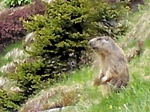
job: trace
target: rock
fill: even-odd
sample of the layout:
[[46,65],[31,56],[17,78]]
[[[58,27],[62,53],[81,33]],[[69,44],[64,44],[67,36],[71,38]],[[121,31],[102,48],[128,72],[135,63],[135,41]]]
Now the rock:
[[[48,110],[42,111],[41,112],[75,112],[75,111],[74,106],[66,106],[68,107],[56,108]],[[74,111],[73,111],[73,110],[74,110]]]

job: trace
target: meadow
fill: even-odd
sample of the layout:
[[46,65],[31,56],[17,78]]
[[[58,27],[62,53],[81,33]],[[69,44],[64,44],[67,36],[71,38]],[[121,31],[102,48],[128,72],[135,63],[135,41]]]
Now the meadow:
[[[129,28],[127,32],[124,36],[120,36],[116,42],[120,47],[122,47],[127,57],[130,57],[130,60],[128,64],[130,76],[130,81],[128,86],[121,91],[117,93],[113,92],[106,96],[102,96],[101,91],[101,86],[96,87],[92,85],[94,77],[98,74],[99,68],[95,68],[93,64],[83,66],[80,68],[73,71],[69,73],[64,73],[62,80],[58,81],[52,85],[49,85],[46,89],[44,88],[39,92],[30,96],[26,101],[19,109],[19,112],[29,112],[29,110],[36,112],[40,111],[47,112],[43,110],[49,110],[52,104],[60,105],[60,99],[64,104],[60,106],[68,106],[61,112],[149,112],[150,110],[150,63],[149,65],[150,57],[150,30],[149,32],[150,26],[150,17],[149,10],[150,2],[147,0],[147,5],[139,7],[139,11],[128,15],[127,19],[126,17]],[[18,41],[6,47],[5,51],[0,54],[0,68],[5,65],[13,61],[14,61],[13,56],[6,58],[6,55],[14,49],[18,49],[23,50],[23,41]],[[137,49],[140,50],[140,54],[136,54]],[[142,45],[139,46],[138,42],[142,42]],[[2,73],[0,73],[1,76],[6,76]]]

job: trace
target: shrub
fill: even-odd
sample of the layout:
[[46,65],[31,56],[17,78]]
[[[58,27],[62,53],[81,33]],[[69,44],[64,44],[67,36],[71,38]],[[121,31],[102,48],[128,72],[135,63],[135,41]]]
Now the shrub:
[[[61,73],[69,71],[80,67],[83,53],[85,53],[87,46],[88,36],[96,32],[100,31],[101,34],[108,34],[108,30],[99,30],[100,28],[105,27],[107,20],[113,20],[118,21],[121,16],[122,12],[118,12],[106,3],[104,2],[98,4],[99,6],[96,6],[96,11],[91,7],[93,7],[86,2],[82,2],[77,0],[67,1],[63,1],[57,0],[59,1],[54,1],[50,4],[47,4],[47,9],[44,16],[42,15],[31,16],[28,21],[24,21],[24,28],[31,32],[35,32],[33,44],[31,42],[30,49],[26,51],[33,57],[41,57],[41,62],[39,63],[38,61],[34,63],[22,64],[20,67],[24,69],[18,69],[18,71],[15,75],[15,77],[20,77],[18,81],[22,90],[25,86],[26,90],[24,91],[28,91],[28,89],[32,89],[31,95],[37,88],[33,89],[32,87],[33,85],[37,85],[39,84],[29,82],[31,80],[35,80],[35,82],[42,81],[46,81],[49,79],[57,80]],[[93,23],[101,23],[105,24],[101,27],[93,27],[95,24]],[[112,26],[110,25],[107,29],[111,29]],[[100,4],[103,9],[99,9],[99,8]],[[37,76],[40,79],[33,79]],[[93,11],[94,15],[89,11]],[[87,27],[90,25],[94,25],[91,27]],[[25,82],[24,76],[26,76],[26,80]],[[40,68],[36,68],[38,65]],[[24,94],[30,94],[29,92]],[[95,15],[97,17],[92,17]],[[42,63],[42,66],[39,64]],[[31,87],[26,86],[30,85]],[[89,5],[89,7],[86,6]],[[105,16],[102,15],[105,14]],[[40,73],[39,70],[40,69]],[[41,83],[42,86],[42,82]]]
[[[51,85],[49,84],[53,82],[52,81],[51,79],[50,81],[50,76],[52,80],[54,77],[52,76],[49,75],[51,74],[46,74],[44,68],[45,70],[45,64],[40,60],[35,60],[37,61],[32,60],[31,62],[31,59],[29,63],[29,61],[25,62],[24,63],[19,65],[18,67],[17,65],[17,71],[18,71],[16,75],[12,74],[9,74],[9,78],[13,79],[17,81],[17,86],[24,92],[24,96],[27,97],[31,95],[36,91],[40,90],[45,87],[44,86],[44,84],[46,88],[47,86],[45,85]],[[49,78],[47,78],[48,76]]]
[[[8,10],[8,12],[5,12],[0,15],[1,20],[0,23],[0,39],[1,43],[6,40],[12,40],[10,39],[14,40],[22,37],[25,36],[26,32],[27,31],[23,28],[22,23],[20,20],[20,18],[22,18],[26,20],[27,20],[29,15],[39,14],[43,14],[45,12],[45,8],[44,4],[41,3],[43,2],[38,1],[34,3],[29,6],[23,7],[25,8],[21,8],[14,10]],[[2,18],[1,16],[2,14]]]
[[71,1],[58,1],[60,0],[50,3],[52,4],[47,4],[47,10],[45,15],[37,15],[29,18],[29,21],[24,21],[24,28],[31,32],[35,32],[34,42],[30,45],[31,51],[27,51],[33,56],[40,56],[43,58],[45,65],[46,63],[49,67],[49,72],[53,74],[57,74],[70,70],[74,70],[71,68],[79,68],[79,67],[83,53],[86,50],[88,38],[87,37],[91,35],[99,33],[102,35],[109,35],[113,37],[117,35],[122,35],[126,30],[126,26],[120,23],[119,19],[120,20],[123,14],[126,10],[123,5],[118,4],[115,8],[105,2],[96,2],[90,6],[91,2],[85,1],[81,2],[73,0]]
[[32,0],[8,0],[5,2],[6,6],[10,7],[14,7],[21,6],[28,4],[32,2]]
[[[104,2],[99,2],[98,6],[92,7],[95,5],[90,5],[89,1],[82,1],[76,0],[66,1],[58,0],[56,1],[52,1],[51,4],[47,4],[45,15],[41,15],[31,16],[27,21],[25,18],[24,25],[25,29],[31,32],[35,32],[33,44],[31,42],[30,49],[26,51],[29,54],[35,59],[34,61],[26,62],[19,65],[16,74],[9,75],[10,79],[17,80],[18,85],[23,92],[23,96],[27,98],[48,85],[52,84],[56,81],[60,81],[63,72],[66,72],[72,70],[81,66],[81,61],[83,58],[82,56],[85,52],[87,48],[88,36],[98,33],[101,33],[101,35],[107,35],[107,34],[111,35],[107,29],[111,29],[117,27],[115,26],[107,25],[107,20],[112,21],[119,22],[121,16],[121,12],[118,12],[106,3]],[[102,10],[98,7],[101,6]],[[108,28],[105,29],[106,25]],[[98,26],[100,24],[103,26]]]
[[6,17],[12,13],[13,11],[13,9],[11,8],[6,10],[5,10],[0,13],[0,22],[4,21]]
[[87,15],[87,10],[83,7],[84,3],[77,1],[74,0],[70,1],[65,1],[67,2],[61,1],[55,1],[50,4],[47,4],[47,10],[45,15],[44,16],[40,15],[37,15],[29,18],[30,20],[24,22],[24,26],[27,30],[32,32],[36,30],[34,41],[31,45],[32,52],[28,51],[33,56],[41,56],[43,59],[45,64],[48,65],[49,73],[54,74],[58,74],[69,70],[74,67],[79,67],[78,63],[80,62],[80,58],[82,55],[81,51],[85,51],[87,44],[87,39],[88,34],[84,32],[84,28],[85,24],[84,21],[86,21]]
[[12,112],[16,112],[21,104],[23,102],[20,102],[25,100],[25,96],[24,98],[22,93],[8,93],[5,91],[0,89],[0,110],[3,112],[8,112],[6,111]]
[[[32,29],[32,30],[29,31],[36,31],[35,33],[35,37],[34,42],[32,46],[32,52],[28,51],[34,59],[32,61],[28,61],[21,64],[17,65],[17,69],[16,74],[9,74],[8,76],[9,78],[17,81],[17,85],[23,92],[22,91],[23,97],[26,99],[20,99],[21,104],[23,102],[32,95],[36,93],[40,90],[50,85],[59,80],[64,76],[59,74],[67,70],[74,69],[74,65],[70,65],[74,62],[76,64],[75,66],[79,66],[77,62],[80,62],[81,52],[85,50],[87,42],[87,34],[83,32],[84,26],[84,22],[83,22],[86,18],[86,10],[82,7],[82,3],[76,0],[72,0],[72,1],[65,2],[59,1],[54,2],[51,4],[47,4],[47,10],[45,15],[44,16],[38,15],[30,17],[29,22],[24,22],[25,26]],[[61,12],[62,16],[59,16]],[[32,25],[36,27],[34,29]],[[37,48],[34,51],[33,48]],[[38,40],[41,39],[41,41]]]
[[[21,90],[23,92],[17,93],[15,93],[9,96],[7,94],[9,93],[5,92],[5,96],[2,93],[3,98],[2,96],[2,105],[0,101],[0,107],[5,108],[6,111],[15,111],[19,109],[21,104],[25,103],[25,99],[26,100],[33,95],[43,89],[46,88],[56,81],[57,76],[56,78],[55,76],[48,74],[46,74],[45,65],[41,60],[37,60],[35,61],[30,59],[30,61],[27,61],[17,66],[17,74],[10,73],[8,76],[8,78],[12,79],[17,81],[17,85]],[[1,98],[1,93],[0,92],[0,96]],[[6,100],[4,97],[6,96]]]
[[126,32],[128,27],[127,27],[126,23],[124,19],[126,17],[128,10],[129,12],[129,7],[128,7],[126,2],[121,2],[114,4],[116,5],[111,5],[105,2],[96,2],[90,1],[91,5],[92,8],[91,8],[89,16],[89,20],[91,23],[89,27],[91,27],[88,29],[90,34],[97,34],[104,35],[108,35],[113,38],[117,38],[118,36],[125,35]]

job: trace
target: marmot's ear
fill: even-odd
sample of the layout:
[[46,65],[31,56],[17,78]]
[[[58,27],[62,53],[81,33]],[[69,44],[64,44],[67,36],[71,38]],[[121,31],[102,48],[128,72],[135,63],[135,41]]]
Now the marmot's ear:
[[102,42],[105,43],[109,43],[109,40],[103,39]]

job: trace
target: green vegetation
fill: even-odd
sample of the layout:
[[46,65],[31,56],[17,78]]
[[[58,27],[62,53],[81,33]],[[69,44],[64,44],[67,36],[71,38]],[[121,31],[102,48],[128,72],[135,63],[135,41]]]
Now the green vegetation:
[[20,102],[23,98],[24,100],[23,94],[21,93],[17,93],[13,94],[15,93],[9,93],[8,95],[8,92],[0,89],[0,110],[3,112],[9,112],[7,111],[11,112],[9,111],[13,112],[17,111],[19,107],[21,102]]
[[127,26],[124,18],[126,18],[126,17],[129,12],[129,8],[125,2],[120,2],[118,3],[113,6],[103,1],[95,0],[93,3],[93,0],[88,4],[90,8],[89,9],[88,21],[92,23],[90,24],[88,24],[88,29],[89,33],[93,35],[94,34],[107,35],[112,37],[113,38],[117,38],[125,34],[128,28]]
[[[7,74],[7,78],[11,79],[12,81],[16,81],[16,86],[20,88],[22,92],[13,92],[0,89],[0,111],[13,112],[17,111],[22,107],[26,111],[31,111],[26,109],[34,108],[33,111],[39,111],[49,109],[51,101],[55,103],[63,103],[62,106],[71,106],[71,112],[150,112],[149,102],[150,104],[150,85],[149,81],[150,79],[149,72],[150,64],[149,66],[150,56],[149,58],[150,48],[149,32],[148,30],[150,25],[144,23],[149,21],[149,15],[147,12],[147,8],[141,8],[142,11],[135,14],[135,18],[129,18],[131,26],[129,31],[126,34],[127,28],[124,20],[128,9],[125,3],[121,2],[112,7],[111,5],[104,2],[81,0],[62,1],[58,0],[59,1],[53,1],[51,4],[47,4],[45,15],[35,15],[24,21],[24,27],[30,32],[35,32],[34,40],[31,44],[29,49],[25,51],[30,57],[26,58],[23,62],[16,64],[17,70],[16,72]],[[112,92],[110,96],[104,97],[101,94],[101,87],[92,87],[92,80],[97,73],[97,71],[91,65],[85,66],[83,62],[89,63],[85,59],[91,58],[86,50],[88,49],[87,44],[89,37],[96,34],[107,35],[118,39],[116,42],[123,47],[127,55],[134,55],[129,63],[130,75],[130,81],[129,86],[119,93],[114,93]],[[14,48],[18,48],[22,49],[22,42],[19,41],[7,47],[5,51],[0,56],[0,67],[14,60],[11,58],[6,59],[4,56]],[[139,57],[134,54],[139,47],[141,51]],[[142,46],[138,46],[138,42],[143,42]],[[76,85],[78,89],[73,90]],[[38,93],[44,96],[36,95]],[[70,88],[70,92],[66,90]],[[62,91],[59,93],[55,92],[57,91]],[[63,98],[63,102],[59,101]],[[135,50],[130,50],[135,47]]]
[[[62,86],[63,87],[64,85],[69,87],[71,85],[82,85],[82,86],[78,94],[80,95],[79,101],[72,107],[68,108],[68,110],[64,111],[65,112],[69,112],[69,110],[71,108],[71,112],[77,112],[75,111],[82,112],[149,112],[150,108],[149,109],[150,98],[149,93],[150,95],[150,87],[149,89],[150,84],[149,82],[150,78],[143,76],[148,73],[149,73],[149,69],[146,69],[150,67],[150,66],[148,62],[150,61],[149,55],[150,51],[150,43],[148,46],[146,41],[143,53],[140,57],[136,57],[129,63],[130,73],[130,82],[127,88],[122,91],[119,93],[113,93],[109,96],[104,98],[101,94],[101,87],[95,87],[91,86],[92,84],[92,80],[94,76],[94,74],[97,75],[97,71],[96,73],[91,67],[85,67],[80,70],[77,70],[73,73],[69,75],[72,75],[68,78],[58,83],[54,84],[51,88]],[[49,100],[51,101],[54,98],[50,98],[45,100],[45,102]],[[34,97],[32,100],[28,100],[31,101],[35,99],[38,99],[38,96]],[[48,90],[44,90],[48,92],[49,94]],[[40,98],[39,101],[41,100]],[[37,104],[32,104],[35,105]]]
[[78,110],[78,112],[149,112],[150,108],[149,109],[150,98],[149,93],[150,95],[150,87],[149,89],[150,84],[149,82],[150,78],[147,77],[147,78],[143,75],[147,74],[149,76],[147,73],[149,73],[149,69],[146,69],[150,67],[148,63],[150,60],[149,56],[148,56],[150,52],[150,43],[148,46],[146,41],[143,53],[140,57],[136,57],[129,63],[130,73],[130,82],[128,87],[124,90],[119,93],[113,93],[109,96],[108,97],[104,97],[101,95],[101,91],[100,87],[93,87],[91,86],[92,80],[94,76],[93,75],[94,71],[90,68],[92,67],[83,68],[80,70],[73,73],[69,79],[68,79],[63,82],[53,86],[56,87],[59,85],[72,85],[74,84],[83,85],[83,86],[80,92],[81,94],[80,100],[72,110],[72,112],[74,112],[74,110]]
[[5,1],[7,0],[0,0],[0,11],[4,10],[6,8],[5,5]]
[[[8,110],[11,111],[18,111],[16,110],[20,107],[19,106],[21,99],[24,99],[22,95],[22,93],[13,93],[12,91],[12,93],[2,89],[0,89],[0,110],[4,112],[6,111],[7,112]],[[13,59],[11,58],[7,58],[9,59],[5,58],[5,56],[6,54],[16,48],[23,49],[22,46],[22,41],[17,41],[13,43],[5,48],[5,49],[0,55],[0,68],[6,64],[7,64],[13,61]],[[6,77],[6,74],[5,73],[1,73],[0,71],[0,76],[2,76]],[[11,86],[13,86],[12,84]]]
[[[117,23],[121,20],[121,16],[122,12],[117,9],[113,9],[110,5],[105,2],[97,3],[99,2],[93,3],[95,4],[90,5],[91,2],[84,1],[82,2],[77,0],[67,1],[62,1],[58,0],[51,3],[52,4],[47,4],[45,15],[41,15],[31,16],[28,21],[24,21],[24,26],[27,30],[31,32],[35,32],[34,41],[30,44],[30,49],[25,51],[31,56],[31,60],[18,65],[17,68],[17,72],[14,74],[9,74],[9,78],[13,80],[17,80],[17,85],[23,92],[24,99],[23,100],[27,99],[32,95],[38,92],[38,91],[47,87],[47,85],[51,85],[55,82],[59,82],[65,77],[61,74],[81,67],[83,59],[84,54],[87,48],[88,37],[100,31],[101,35],[106,34],[110,35],[113,34],[112,28],[118,26],[116,25],[112,26],[108,21],[113,21]],[[123,26],[122,32],[118,31],[118,35],[122,34],[125,30]],[[96,4],[96,10],[92,7]],[[105,16],[101,16],[103,12]],[[98,15],[95,19],[94,15]],[[100,11],[99,6],[102,6]],[[90,12],[92,10],[94,14]],[[23,102],[22,100],[19,102]],[[99,26],[97,25],[102,24]],[[89,5],[89,7],[86,6]],[[125,6],[121,7],[122,8]],[[85,57],[88,58],[90,57]]]
[[32,2],[32,0],[8,0],[5,2],[6,6],[10,7],[14,7],[21,6],[28,4]]
[[[89,112],[117,112],[115,111],[120,112],[147,112],[150,110],[149,105],[150,98],[149,95],[150,92],[149,85],[150,87],[149,78],[145,79],[145,76],[143,76],[150,72],[149,71],[147,68],[149,68],[149,65],[146,63],[150,61],[150,59],[147,57],[150,52],[150,44],[145,46],[144,49],[143,53],[140,57],[136,57],[129,63],[130,73],[131,78],[129,86],[123,91],[119,93],[114,93],[110,96],[106,98],[104,98],[97,104],[92,106],[89,110]],[[97,97],[98,99],[98,94]],[[91,101],[93,101],[92,99]]]
[[[45,15],[44,16],[40,15],[38,15],[31,17],[29,21],[24,22],[24,26],[27,30],[32,32],[36,30],[35,35],[34,41],[31,45],[30,47],[31,47],[30,51],[26,51],[31,54],[30,55],[35,57],[38,56],[42,57],[45,65],[47,65],[47,69],[49,69],[48,73],[53,74],[59,74],[59,73],[67,71],[73,68],[77,68],[79,65],[80,59],[82,55],[82,52],[85,51],[87,44],[87,38],[88,34],[84,31],[84,26],[87,16],[86,18],[87,13],[86,9],[82,6],[85,4],[79,2],[78,0],[73,0],[70,2],[57,1],[50,4],[47,4],[47,10]],[[73,63],[74,65],[71,64]]]
[[15,48],[23,49],[22,45],[22,41],[16,41],[16,42],[6,47],[4,51],[0,54],[0,67],[1,67],[6,64],[12,61],[12,59],[11,58],[7,59],[5,57],[6,54]]
[[[93,77],[94,77],[93,74],[96,74],[91,67],[83,68],[80,70],[75,71],[74,73],[70,74],[70,77],[63,81],[53,85],[53,87],[57,87],[61,85],[67,85],[65,86],[78,84],[83,86],[81,90],[80,91],[80,95],[79,102],[72,108],[71,109],[72,112],[76,111],[81,112],[149,112],[150,108],[149,107],[149,103],[150,99],[149,95],[150,91],[149,86],[150,86],[149,79],[150,81],[149,72],[149,63],[150,59],[149,56],[150,50],[150,45],[149,34],[149,24],[144,24],[142,21],[146,19],[148,21],[149,16],[146,12],[148,11],[146,10],[136,13],[137,15],[132,19],[137,20],[139,21],[137,22],[133,21],[129,24],[132,24],[131,29],[126,35],[126,37],[122,38],[121,38],[117,41],[119,45],[125,45],[124,49],[126,53],[127,54],[131,54],[131,56],[133,52],[129,51],[133,48],[137,48],[138,47],[137,42],[142,41],[143,43],[140,56],[135,56],[129,64],[130,74],[130,82],[128,87],[119,93],[113,93],[109,96],[104,98],[101,94],[101,87],[92,87],[91,85]],[[143,16],[139,18],[138,19],[139,15]],[[145,12],[146,13],[141,13],[141,12]],[[38,96],[34,97],[37,98]],[[146,14],[147,16],[144,15]],[[66,111],[67,112],[70,110]]]

